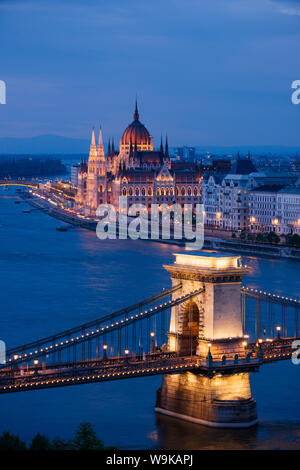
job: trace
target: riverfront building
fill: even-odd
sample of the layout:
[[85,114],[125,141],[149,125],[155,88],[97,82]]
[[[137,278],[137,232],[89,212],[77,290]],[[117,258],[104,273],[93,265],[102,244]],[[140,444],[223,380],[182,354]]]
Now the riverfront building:
[[279,235],[285,235],[290,233],[294,233],[300,235],[300,176],[295,184],[287,186],[285,185],[265,185],[252,190],[250,194],[250,228],[252,232],[268,232],[273,231]]
[[238,157],[231,170],[227,173],[205,171],[202,186],[202,193],[205,212],[205,223],[207,227],[232,231],[248,231],[261,233],[273,231],[281,235],[292,233],[300,233],[300,177],[294,174],[266,173],[257,171],[248,154],[247,158]]
[[197,164],[188,162],[172,162],[170,158],[167,138],[164,146],[161,138],[160,149],[154,149],[152,137],[144,125],[140,122],[138,108],[136,103],[133,122],[125,130],[120,141],[119,151],[115,150],[114,140],[109,141],[107,154],[105,154],[101,129],[97,146],[93,129],[88,163],[82,162],[78,177],[78,188],[75,201],[77,209],[86,215],[95,215],[98,206],[105,203],[112,204],[117,210],[119,206],[119,196],[126,196],[129,204],[142,203],[150,210],[152,203],[160,204],[166,203],[170,205],[177,203],[181,205],[191,204],[195,210],[197,203],[201,203],[201,188],[202,174],[200,168]]

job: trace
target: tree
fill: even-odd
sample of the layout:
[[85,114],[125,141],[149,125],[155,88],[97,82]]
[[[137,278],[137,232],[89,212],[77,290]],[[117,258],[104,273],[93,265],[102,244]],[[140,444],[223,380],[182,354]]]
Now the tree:
[[59,438],[59,437],[55,437],[57,438],[54,438],[51,444],[51,449],[54,450],[71,450],[72,448],[72,443],[69,441],[65,441]]
[[30,445],[29,450],[51,450],[51,446],[50,442],[48,438],[44,436],[39,433],[37,433],[33,439]]
[[286,235],[286,244],[298,247],[300,246],[300,236],[297,234],[293,234],[289,233],[291,234]]
[[19,437],[10,433],[6,431],[4,431],[0,437],[0,451],[5,450],[14,450],[12,451],[19,450],[26,450],[26,444],[22,441],[21,441]]
[[279,243],[280,241],[280,237],[274,232],[269,232],[266,237],[268,242],[273,243]]
[[74,439],[72,441],[72,448],[76,450],[103,450],[104,446],[101,440],[98,439],[95,431],[90,423],[86,422],[82,422],[77,429],[75,435]]
[[258,242],[262,242],[265,241],[265,238],[263,234],[259,233],[258,233],[256,237],[256,241]]

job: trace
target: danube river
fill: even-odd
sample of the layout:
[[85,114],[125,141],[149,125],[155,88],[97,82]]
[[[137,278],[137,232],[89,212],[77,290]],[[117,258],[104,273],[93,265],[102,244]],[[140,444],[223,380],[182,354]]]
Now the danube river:
[[[83,230],[73,229],[67,232],[59,232],[54,229],[62,223],[38,211],[27,214],[22,213],[27,203],[15,204],[14,190],[0,191],[0,274],[1,296],[0,337],[11,347],[99,317],[158,292],[164,287],[170,286],[169,276],[162,265],[173,261],[173,254],[179,247],[139,241],[99,241],[93,233]],[[259,373],[251,375],[252,393],[257,402],[260,421],[258,426],[247,430],[221,430],[211,429],[163,416],[156,416],[154,412],[155,394],[161,382],[161,377],[152,377],[29,392],[0,396],[0,432],[8,430],[29,442],[35,433],[40,432],[52,438],[58,435],[62,438],[70,438],[81,421],[90,421],[95,427],[98,435],[105,444],[128,449],[157,448],[182,449],[211,449],[300,448],[300,366],[292,365],[289,360],[277,364],[264,366]],[[299,296],[300,286],[300,262],[252,258],[245,259],[251,270],[245,281],[248,285],[291,296]]]

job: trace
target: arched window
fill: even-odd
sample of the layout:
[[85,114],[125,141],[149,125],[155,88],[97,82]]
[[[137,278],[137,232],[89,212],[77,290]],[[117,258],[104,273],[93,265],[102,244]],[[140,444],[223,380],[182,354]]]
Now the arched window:
[[172,187],[170,190],[170,196],[174,196],[174,190]]
[[181,190],[181,195],[184,196],[185,196],[185,189],[183,186]]
[[194,189],[194,196],[197,196],[198,195],[198,191],[196,186]]
[[191,188],[189,186],[188,191],[188,196],[191,196],[192,192]]
[[135,191],[135,195],[138,196],[139,196],[140,193],[139,188],[136,188]]
[[127,192],[125,187],[123,187],[123,191],[122,192],[123,196],[126,196]]
[[159,196],[160,196],[160,190],[161,189],[157,188],[156,195]]
[[142,196],[145,196],[146,193],[145,188],[142,188]]
[[132,196],[133,194],[133,189],[131,188],[129,188],[129,196]]
[[165,192],[164,188],[161,188],[161,195],[164,196]]
[[166,196],[169,196],[169,190],[170,189],[166,188]]
[[148,196],[152,196],[152,189],[150,186],[148,189]]

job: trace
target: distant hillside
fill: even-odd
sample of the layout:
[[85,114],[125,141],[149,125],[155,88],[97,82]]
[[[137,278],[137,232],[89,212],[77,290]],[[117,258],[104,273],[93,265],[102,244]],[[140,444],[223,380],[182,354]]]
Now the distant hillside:
[[50,176],[63,175],[67,172],[66,166],[62,163],[60,159],[54,158],[40,158],[36,157],[24,158],[20,157],[16,159],[17,158],[8,158],[4,156],[0,159],[0,178],[2,179],[6,177],[14,179],[20,177],[25,177],[25,178]]
[[258,146],[249,145],[233,146],[220,146],[208,145],[206,146],[202,145],[200,146],[195,146],[197,153],[202,154],[209,153],[207,154],[226,155],[236,155],[239,151],[241,155],[245,155],[249,152],[253,155],[291,155],[300,155],[300,147],[284,146],[274,146],[270,145]]
[[[40,136],[25,138],[0,138],[0,155],[7,154],[21,154],[25,155],[36,154],[60,155],[65,154],[85,154],[89,152],[90,140],[64,137],[55,135],[40,135]],[[278,146],[267,145],[261,146],[246,145],[234,146],[196,145],[195,143],[190,143],[191,146],[195,146],[198,153],[203,154],[207,153],[211,154],[224,155],[235,154],[239,151],[242,154],[247,154],[249,150],[252,154],[261,155],[293,155],[300,154],[300,147]],[[173,148],[176,148],[176,143],[174,143]],[[169,148],[172,152],[172,147]]]
[[36,137],[24,138],[0,138],[0,154],[61,154],[84,153],[88,152],[90,143],[89,139],[79,139],[53,135],[41,135]]

